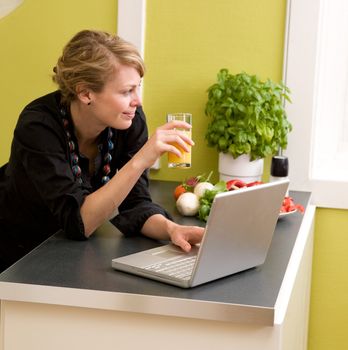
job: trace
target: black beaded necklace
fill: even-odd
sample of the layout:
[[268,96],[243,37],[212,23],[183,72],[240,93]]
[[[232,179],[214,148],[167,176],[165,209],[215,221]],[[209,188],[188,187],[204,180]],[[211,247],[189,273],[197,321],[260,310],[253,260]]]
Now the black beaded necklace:
[[[67,137],[68,145],[70,153],[70,160],[72,171],[74,175],[75,179],[78,183],[82,184],[82,173],[81,169],[79,165],[79,157],[77,153],[77,149],[75,143],[72,139],[71,134],[71,129],[69,119],[68,120],[66,109],[63,107],[61,107],[60,112],[61,113],[63,126]],[[104,164],[102,168],[103,174],[101,181],[102,185],[106,184],[110,179],[109,175],[111,171],[110,165],[112,158],[111,152],[114,148],[114,144],[111,139],[113,135],[111,128],[108,128],[107,133],[107,138],[106,143],[102,146],[102,150],[105,149],[104,155],[103,160],[104,160]]]

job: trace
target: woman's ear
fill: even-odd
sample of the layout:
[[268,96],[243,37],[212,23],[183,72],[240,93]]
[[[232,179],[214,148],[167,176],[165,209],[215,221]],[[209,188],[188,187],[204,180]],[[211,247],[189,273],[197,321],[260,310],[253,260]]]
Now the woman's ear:
[[77,85],[76,89],[76,93],[77,97],[83,104],[90,105],[91,101],[91,92],[89,89],[82,85]]

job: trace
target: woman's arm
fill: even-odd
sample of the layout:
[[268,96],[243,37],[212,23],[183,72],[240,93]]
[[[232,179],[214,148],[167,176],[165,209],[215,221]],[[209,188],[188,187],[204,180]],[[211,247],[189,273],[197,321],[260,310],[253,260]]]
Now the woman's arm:
[[96,191],[86,196],[80,210],[81,215],[85,230],[85,236],[89,237],[104,221],[108,220],[126,197],[133,187],[145,169],[143,163],[138,161],[138,157],[134,157],[113,176],[109,182]]
[[108,183],[96,191],[86,196],[80,211],[85,230],[86,237],[88,237],[105,221],[109,219],[116,208],[121,204],[138,180],[144,171],[148,168],[165,152],[172,152],[180,156],[180,151],[171,143],[178,143],[184,150],[189,151],[187,144],[193,145],[193,141],[184,134],[173,129],[179,127],[190,128],[189,124],[175,121],[164,125],[158,128],[154,134],[144,145],[115,175]]

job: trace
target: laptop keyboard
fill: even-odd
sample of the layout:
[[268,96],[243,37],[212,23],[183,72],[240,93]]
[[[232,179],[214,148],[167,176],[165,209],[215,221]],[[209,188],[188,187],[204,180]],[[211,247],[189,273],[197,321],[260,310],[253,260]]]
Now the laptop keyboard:
[[164,261],[160,263],[152,264],[144,268],[148,270],[178,278],[187,280],[191,277],[193,269],[197,256],[184,257],[186,258],[180,257]]

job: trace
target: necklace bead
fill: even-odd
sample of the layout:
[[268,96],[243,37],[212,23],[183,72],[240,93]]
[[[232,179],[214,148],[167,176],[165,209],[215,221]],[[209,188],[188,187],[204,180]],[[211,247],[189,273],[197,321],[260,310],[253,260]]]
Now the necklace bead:
[[74,152],[71,156],[72,163],[74,164],[78,164],[78,160],[79,160],[77,155],[76,155]]
[[102,180],[102,183],[103,185],[107,183],[110,179],[109,176],[103,176],[101,182]]
[[112,159],[112,157],[110,153],[108,152],[107,152],[104,157],[104,161],[107,163],[110,163]]
[[114,146],[113,142],[109,139],[108,142],[108,149],[109,151],[113,150]]
[[80,177],[81,175],[81,168],[77,165],[73,165],[72,168],[73,174],[74,172],[75,177]]
[[109,164],[105,164],[103,168],[104,174],[108,175],[110,172],[111,171],[110,166]]
[[75,143],[73,141],[69,141],[68,143],[70,151],[71,152],[73,152],[75,149]]

